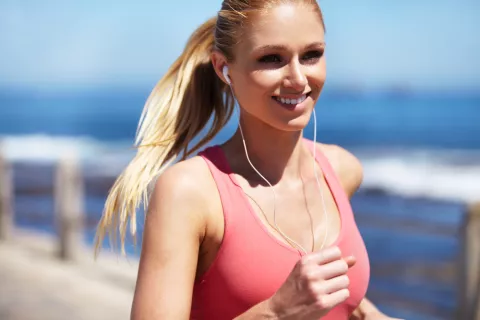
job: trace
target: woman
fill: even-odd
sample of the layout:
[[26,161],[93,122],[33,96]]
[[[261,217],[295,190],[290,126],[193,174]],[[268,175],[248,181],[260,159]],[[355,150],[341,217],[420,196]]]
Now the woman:
[[[354,221],[348,199],[360,185],[362,177],[361,165],[353,155],[340,147],[315,143],[302,138],[302,131],[309,121],[325,81],[324,24],[319,6],[314,0],[224,0],[218,17],[208,21],[193,34],[183,53],[156,87],[146,104],[137,138],[140,147],[136,156],[116,182],[108,198],[98,232],[97,249],[107,231],[114,231],[120,221],[122,248],[128,219],[135,234],[135,210],[140,202],[148,203],[138,277],[132,310],[133,319],[389,319],[364,298],[370,277],[367,253]],[[239,130],[226,143],[205,149],[199,155],[187,158],[207,143],[226,123],[232,113],[235,99],[240,107]],[[205,138],[190,149],[189,144],[212,118],[212,125]],[[153,191],[148,188],[156,178]],[[169,165],[180,156],[182,161]]]

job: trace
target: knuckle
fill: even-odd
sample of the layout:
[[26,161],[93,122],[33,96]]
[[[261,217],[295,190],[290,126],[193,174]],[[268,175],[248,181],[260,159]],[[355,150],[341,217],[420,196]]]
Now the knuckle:
[[341,251],[339,247],[337,246],[335,246],[332,248],[333,252],[336,256],[341,255]]
[[300,278],[301,281],[307,283],[307,284],[311,282],[309,276],[309,274],[305,272],[303,273],[301,273]]
[[335,247],[331,247],[326,249],[321,253],[325,256],[331,256],[333,258],[337,258],[341,256],[341,251],[338,246],[333,246]]
[[305,283],[306,283],[307,286],[314,283],[314,273],[312,269],[310,268],[303,268],[300,274],[300,280]]
[[302,259],[298,261],[295,267],[296,270],[300,276],[301,277],[308,271],[310,264],[308,260],[306,259]]
[[318,296],[315,302],[315,306],[319,309],[323,310],[328,308],[328,303],[325,296]]
[[348,271],[348,267],[347,263],[343,260],[339,261],[339,266],[340,270],[342,273],[346,273]]
[[311,294],[312,296],[316,296],[318,294],[318,290],[316,286],[313,282],[309,282],[307,285],[307,289],[310,295]]
[[312,282],[317,279],[317,274],[314,269],[310,268],[309,268],[305,270],[304,274],[304,278],[309,281]]
[[306,272],[303,278],[303,282],[304,281],[315,288],[317,288],[319,284],[319,279],[315,270],[311,270],[308,272]]
[[309,266],[311,262],[309,261],[311,260],[309,256],[305,256],[301,258],[298,262],[298,266],[302,269],[303,269],[308,266]]

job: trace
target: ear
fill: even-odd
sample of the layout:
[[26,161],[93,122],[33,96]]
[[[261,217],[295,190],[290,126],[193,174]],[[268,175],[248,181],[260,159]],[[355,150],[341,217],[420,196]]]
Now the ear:
[[211,61],[215,71],[218,76],[224,83],[228,85],[228,83],[224,76],[223,72],[223,68],[227,65],[227,61],[226,57],[220,52],[215,50],[211,53]]

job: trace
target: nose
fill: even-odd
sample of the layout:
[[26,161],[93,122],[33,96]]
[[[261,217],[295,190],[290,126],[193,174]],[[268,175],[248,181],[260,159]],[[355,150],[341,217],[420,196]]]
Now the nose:
[[286,66],[287,71],[284,80],[284,86],[287,88],[291,88],[298,92],[304,90],[308,83],[307,78],[302,69],[302,65],[297,61],[293,60],[290,64]]

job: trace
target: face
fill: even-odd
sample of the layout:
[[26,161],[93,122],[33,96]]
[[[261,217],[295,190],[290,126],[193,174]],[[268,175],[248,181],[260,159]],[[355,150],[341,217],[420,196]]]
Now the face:
[[[318,15],[310,6],[297,4],[282,4],[271,9],[267,12],[251,17],[240,42],[234,49],[235,61],[228,64],[230,76],[235,95],[242,109],[242,116],[245,121],[261,121],[270,126],[285,131],[296,131],[301,130],[307,125],[312,111],[322,89],[326,77],[324,32],[322,24]],[[214,64],[220,71],[222,64],[221,59],[215,59]]]

